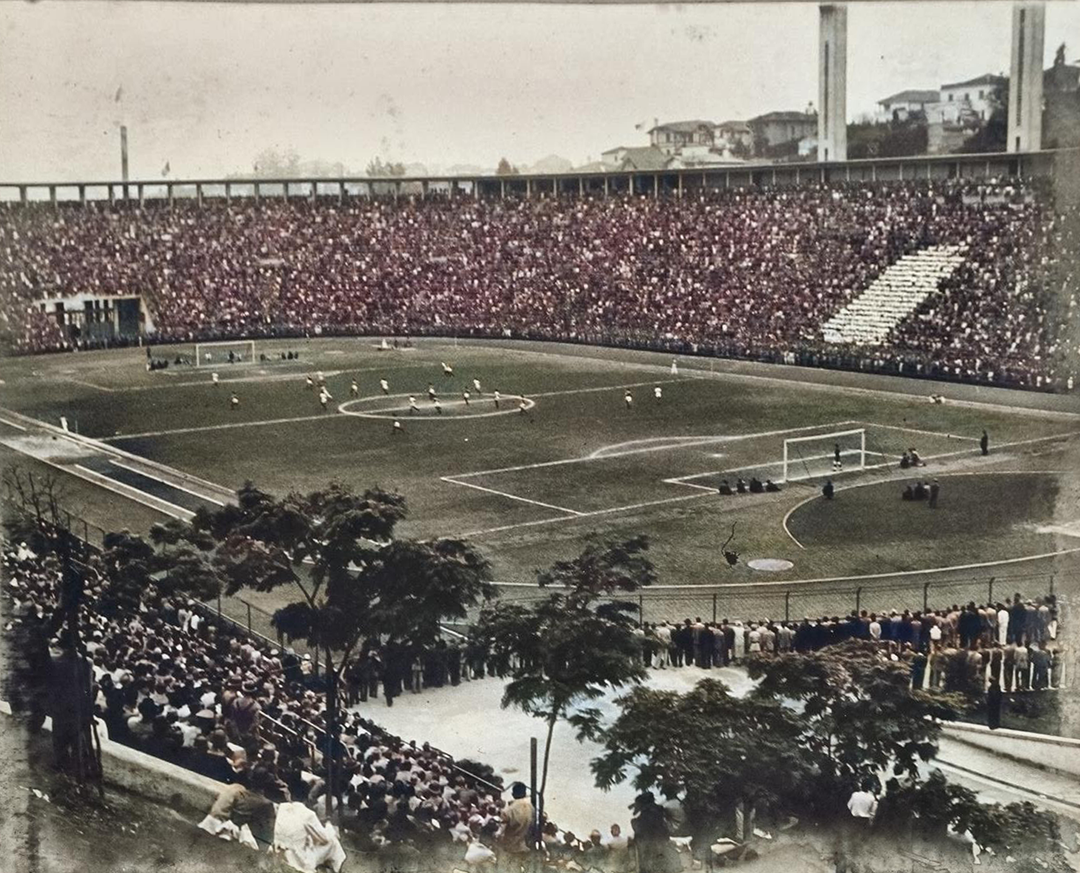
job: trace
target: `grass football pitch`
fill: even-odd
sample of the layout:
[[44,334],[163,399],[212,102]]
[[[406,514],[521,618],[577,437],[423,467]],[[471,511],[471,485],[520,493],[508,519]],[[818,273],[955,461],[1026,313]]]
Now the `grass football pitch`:
[[[661,584],[674,585],[755,584],[981,565],[957,573],[983,573],[982,565],[1078,547],[1075,500],[1063,499],[1062,477],[1074,461],[1080,418],[1072,405],[999,390],[932,386],[925,382],[548,344],[420,340],[411,348],[381,350],[376,339],[361,338],[255,342],[269,360],[228,364],[219,353],[204,365],[148,372],[142,348],[0,360],[0,406],[56,425],[62,415],[78,433],[234,489],[248,479],[273,493],[315,489],[334,479],[362,489],[375,484],[404,493],[410,510],[402,533],[413,536],[468,536],[491,558],[499,582],[529,582],[537,568],[578,553],[590,536],[649,535]],[[104,527],[146,527],[161,516],[96,486],[73,481],[69,494],[78,512]],[[783,478],[784,439],[865,430],[866,468],[860,469],[859,435],[839,437],[845,468],[833,477],[833,439],[795,444],[784,490],[775,494],[722,496],[716,492],[721,479]],[[898,499],[906,480],[939,478],[942,496],[937,510]],[[325,412],[305,379],[321,371],[331,396]],[[791,561],[791,569],[764,574],[746,564],[761,557]],[[898,457],[913,446],[929,465],[904,474]],[[719,551],[733,527],[740,564],[730,569]],[[820,497],[821,483],[832,475],[839,491],[831,503]],[[193,346],[160,346],[154,356],[192,355]],[[31,466],[5,443],[0,461]],[[991,436],[991,455],[981,458],[978,441],[984,427]],[[1018,563],[1011,573],[1037,571],[1037,564]],[[300,352],[299,362],[279,359],[285,349]],[[428,398],[429,384],[438,393],[441,414]],[[947,399],[939,405],[928,398],[939,389]]]

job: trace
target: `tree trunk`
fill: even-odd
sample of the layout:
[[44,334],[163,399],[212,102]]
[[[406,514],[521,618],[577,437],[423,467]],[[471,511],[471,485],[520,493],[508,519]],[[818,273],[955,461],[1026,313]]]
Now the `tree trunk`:
[[543,820],[544,800],[553,732],[557,719],[554,714],[548,721],[548,729],[545,744],[540,788],[538,794],[538,804],[539,808],[535,812],[539,826],[543,828]]

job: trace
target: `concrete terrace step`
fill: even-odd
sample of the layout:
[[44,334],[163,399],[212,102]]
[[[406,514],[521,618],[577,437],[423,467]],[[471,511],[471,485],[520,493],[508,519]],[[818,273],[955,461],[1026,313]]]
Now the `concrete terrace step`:
[[964,260],[963,248],[959,246],[934,246],[901,258],[876,278],[866,290],[826,322],[822,330],[826,342],[865,344],[880,344],[900,322],[914,312],[938,287],[941,281],[951,275]]

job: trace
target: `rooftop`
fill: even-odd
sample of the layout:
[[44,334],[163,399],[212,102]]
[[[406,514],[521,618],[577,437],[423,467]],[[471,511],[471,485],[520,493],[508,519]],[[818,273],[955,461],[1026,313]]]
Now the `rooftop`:
[[795,122],[816,123],[817,118],[816,114],[810,114],[798,111],[774,111],[749,119],[748,124],[775,122]]
[[1008,77],[991,74],[985,74],[976,78],[964,81],[942,85],[941,90],[982,85],[997,85],[1007,83]]
[[621,167],[639,170],[656,170],[667,169],[671,159],[661,150],[653,146],[626,148]]
[[712,122],[698,119],[696,120],[688,120],[659,124],[650,129],[650,133],[656,130],[669,130],[682,133],[692,133],[702,127],[706,127],[712,130],[716,125]]
[[890,105],[896,103],[913,103],[922,104],[939,102],[940,98],[940,93],[936,90],[927,90],[910,89],[899,92],[877,102],[881,105]]

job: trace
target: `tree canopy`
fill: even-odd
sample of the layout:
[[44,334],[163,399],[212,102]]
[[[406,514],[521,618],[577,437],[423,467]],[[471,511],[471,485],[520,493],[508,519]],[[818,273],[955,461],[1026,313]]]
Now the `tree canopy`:
[[768,809],[827,817],[842,812],[849,795],[886,768],[907,779],[918,776],[918,763],[934,757],[941,719],[955,717],[954,698],[911,690],[908,665],[882,657],[872,644],[851,641],[814,652],[750,657],[747,668],[757,686],[739,699],[721,681],[704,679],[688,695],[636,688],[619,700],[620,714],[611,725],[597,730],[606,750],[592,764],[598,786],[605,788],[631,777],[637,790],[654,789],[681,799],[689,827],[702,831],[741,802]]
[[545,790],[552,734],[557,720],[566,719],[585,736],[595,731],[600,713],[596,708],[579,705],[596,700],[610,690],[638,682],[646,676],[641,639],[634,632],[638,617],[638,604],[624,597],[655,582],[655,571],[647,556],[648,538],[641,536],[623,541],[592,541],[576,559],[561,561],[538,573],[538,584],[550,592],[537,601],[528,604],[499,602],[483,610],[471,632],[474,643],[492,652],[496,659],[511,664],[509,681],[503,694],[502,707],[514,706],[547,722],[547,730],[540,792]]

